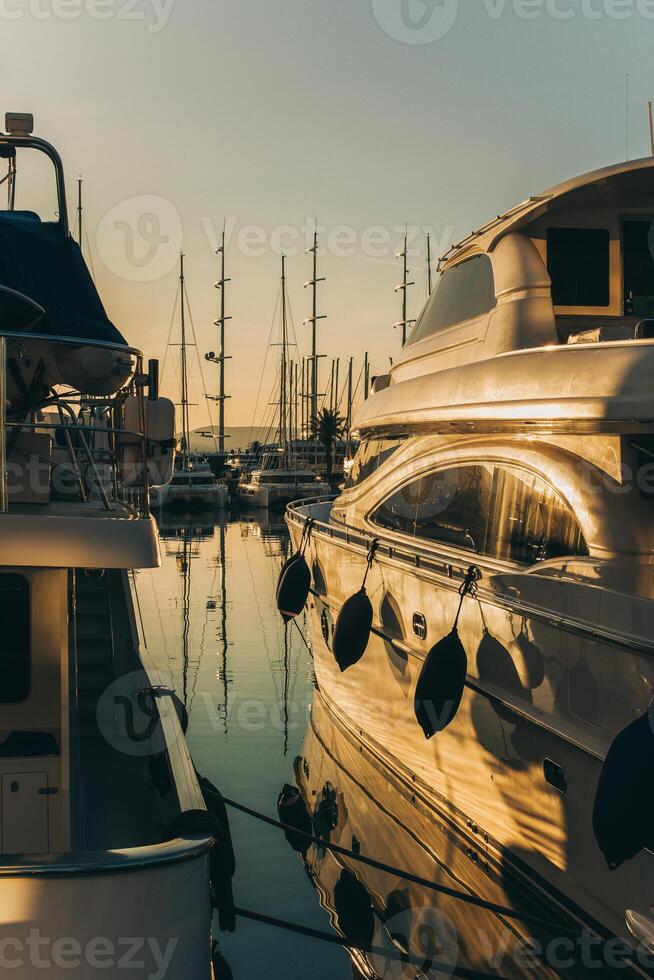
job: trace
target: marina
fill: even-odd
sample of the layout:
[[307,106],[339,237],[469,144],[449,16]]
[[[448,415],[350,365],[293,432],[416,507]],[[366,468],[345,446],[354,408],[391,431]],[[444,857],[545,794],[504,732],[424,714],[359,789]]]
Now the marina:
[[121,11],[1,10],[6,107],[0,141],[0,977],[123,980],[528,980],[646,980],[654,977],[654,106],[647,48],[653,16],[611,4],[502,8],[426,0],[367,0],[362,4],[173,2],[153,20]]

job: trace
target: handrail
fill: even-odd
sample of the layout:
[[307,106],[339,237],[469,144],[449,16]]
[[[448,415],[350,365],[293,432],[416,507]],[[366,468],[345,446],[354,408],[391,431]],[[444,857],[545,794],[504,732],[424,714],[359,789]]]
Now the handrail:
[[114,350],[131,354],[136,357],[143,358],[143,353],[138,349],[125,344],[91,338],[72,337],[54,334],[43,334],[9,331],[0,329],[0,337],[21,342],[32,341],[40,341],[53,344],[60,344],[74,346],[95,347]]
[[[370,533],[344,525],[340,527],[301,514],[296,508],[329,502],[327,499],[310,499],[296,502],[287,507],[287,520],[302,526],[312,519],[312,538],[322,534],[350,546],[357,546],[367,553],[373,540],[379,540],[376,556],[404,562],[416,570],[443,576],[453,583],[445,587],[456,590],[470,563],[437,558],[424,549],[417,547],[412,550],[391,543]],[[636,636],[624,634],[570,617],[551,613],[540,607],[519,599],[510,599],[478,584],[477,596],[487,604],[594,641],[599,641],[649,657],[654,657],[654,644],[646,642]]]
[[54,166],[56,181],[59,212],[59,218],[58,223],[62,229],[64,235],[68,237],[70,233],[69,228],[64,169],[62,160],[57,150],[51,144],[46,141],[31,135],[23,136],[0,134],[0,145],[7,145],[20,148],[36,149],[48,156]]
[[42,855],[3,855],[0,861],[0,877],[71,877],[95,874],[108,874],[134,871],[138,869],[176,863],[192,859],[210,851],[215,842],[214,836],[190,835],[184,838],[178,837],[162,843],[92,852],[70,852]]
[[[51,388],[47,398],[32,406],[28,411],[59,409],[60,423],[50,421],[36,422],[20,411],[16,420],[7,418],[6,397],[2,398],[4,411],[0,410],[0,514],[9,511],[9,497],[7,489],[7,432],[19,433],[23,430],[35,432],[64,430],[66,444],[78,481],[79,500],[85,504],[88,499],[80,480],[76,457],[78,450],[85,458],[90,472],[94,474],[97,488],[106,510],[111,510],[110,500],[132,500],[143,518],[149,516],[149,481],[147,416],[143,403],[143,355],[139,349],[124,344],[101,340],[0,330],[0,388],[6,392],[8,351],[10,345],[17,344],[28,349],[32,343],[79,348],[89,347],[108,351],[131,358],[129,371],[120,388],[99,400],[75,390]],[[102,461],[109,455],[112,472],[111,487],[108,494],[96,466],[98,449],[90,445],[87,437],[105,434],[110,444],[100,451]],[[115,409],[120,407],[131,394],[140,401],[138,422],[139,430],[120,425],[122,419],[116,417]],[[113,414],[103,424],[95,425],[84,419],[83,409],[99,407]],[[128,442],[120,436],[127,437],[130,445],[138,446],[133,472],[124,472],[125,458],[122,454],[128,449]],[[74,448],[69,437],[74,430],[80,445]],[[70,416],[70,426],[61,421],[62,409]],[[76,414],[71,407],[71,397],[79,407],[80,415]]]

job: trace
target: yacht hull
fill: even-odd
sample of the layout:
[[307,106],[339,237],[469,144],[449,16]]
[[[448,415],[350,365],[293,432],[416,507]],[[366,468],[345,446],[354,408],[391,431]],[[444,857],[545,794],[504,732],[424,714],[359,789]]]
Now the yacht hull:
[[314,483],[308,484],[300,484],[296,486],[282,485],[278,486],[272,485],[247,485],[241,488],[239,495],[239,500],[242,505],[247,507],[268,509],[282,511],[294,500],[306,496],[314,496],[318,493],[327,492],[327,488],[321,491],[321,486]]
[[169,485],[156,488],[152,491],[151,500],[152,506],[156,508],[163,507],[193,509],[219,509],[227,506],[229,498],[227,487],[223,485],[206,488],[198,488]]
[[[5,865],[0,878],[0,904],[4,942],[0,961],[3,971],[23,980],[37,980],[45,975],[64,975],[85,980],[96,975],[112,980],[122,978],[129,967],[140,977],[184,977],[207,980],[211,977],[210,956],[211,911],[207,885],[209,874],[207,852],[178,864],[127,871],[117,865],[94,874],[81,869],[57,875],[55,864],[41,876],[14,877]],[[198,895],[206,895],[205,902],[198,902]]]
[[[343,601],[360,590],[366,568],[366,549],[355,544],[356,535],[325,533],[314,527],[307,553],[316,589],[308,602],[317,684],[326,701],[352,732],[388,767],[400,773],[451,824],[502,863],[521,869],[542,892],[560,896],[588,920],[616,935],[627,935],[625,912],[634,909],[649,919],[654,897],[654,855],[647,851],[611,872],[593,836],[593,803],[601,766],[613,738],[648,706],[654,681],[652,658],[628,647],[622,648],[574,629],[567,630],[544,614],[526,615],[492,587],[465,602],[458,629],[468,658],[467,684],[456,719],[431,741],[426,739],[413,711],[416,686],[428,651],[451,632],[459,602],[458,590],[464,570],[449,568],[439,574],[392,551],[376,559],[366,584],[374,609],[373,633],[361,662],[342,674],[331,650],[334,623]],[[535,582],[543,607],[597,601],[572,592],[569,583],[542,582]],[[418,640],[411,623],[415,613],[424,613],[428,624],[427,636]],[[298,547],[303,523],[288,516],[294,544]],[[563,774],[558,788],[546,779],[553,772]],[[639,610],[626,611],[625,619],[639,616]],[[587,607],[590,623],[599,612]]]

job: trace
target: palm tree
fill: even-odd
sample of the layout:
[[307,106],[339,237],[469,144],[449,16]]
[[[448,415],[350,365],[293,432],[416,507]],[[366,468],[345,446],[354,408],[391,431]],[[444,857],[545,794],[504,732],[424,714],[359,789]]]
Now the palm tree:
[[248,452],[253,454],[258,455],[262,447],[261,441],[254,440],[250,442],[248,448]]
[[331,483],[334,452],[337,443],[343,436],[345,432],[346,420],[334,409],[323,408],[311,419],[310,428],[312,438],[320,442],[325,450],[325,459],[327,480]]

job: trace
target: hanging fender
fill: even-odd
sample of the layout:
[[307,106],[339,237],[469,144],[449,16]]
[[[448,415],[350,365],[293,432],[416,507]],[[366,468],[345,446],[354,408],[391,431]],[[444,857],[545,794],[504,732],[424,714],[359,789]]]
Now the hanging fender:
[[282,567],[278,580],[276,592],[276,604],[284,622],[288,622],[301,613],[307,601],[311,585],[311,573],[305,557],[305,552],[309,542],[314,521],[309,519],[304,526],[298,552],[289,558]]
[[[282,789],[278,798],[277,807],[279,821],[293,830],[284,830],[285,837],[290,846],[301,856],[306,857],[310,842],[302,834],[312,834],[313,830],[311,818],[299,791],[296,787],[286,784]],[[301,833],[292,833],[294,829]]]
[[373,607],[365,589],[367,578],[380,542],[374,540],[368,553],[366,570],[360,591],[346,600],[339,612],[334,629],[332,643],[332,651],[342,673],[359,662],[365,653],[371,635],[373,620]]
[[593,828],[597,842],[611,870],[615,870],[626,861],[634,857],[644,848],[654,848],[654,831],[651,826],[654,812],[654,734],[652,728],[652,704],[649,711],[630,724],[618,734],[610,747],[601,771],[593,807]]
[[220,929],[227,932],[234,932],[236,925],[232,880],[237,867],[226,806],[218,789],[208,779],[196,773],[207,811],[191,811],[179,815],[172,826],[177,830],[181,828],[187,832],[193,832],[196,825],[201,833],[203,823],[214,828],[213,832],[216,842],[210,854],[210,873],[214,904],[218,912]]
[[459,592],[460,600],[456,618],[451,633],[442,639],[429,651],[417,682],[414,701],[414,709],[417,720],[428,740],[449,726],[459,711],[467,676],[467,656],[458,632],[458,623],[465,596],[476,594],[476,584],[481,576],[480,570],[474,565],[469,568]]

